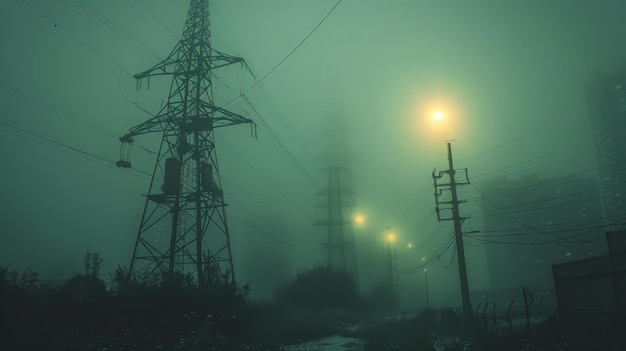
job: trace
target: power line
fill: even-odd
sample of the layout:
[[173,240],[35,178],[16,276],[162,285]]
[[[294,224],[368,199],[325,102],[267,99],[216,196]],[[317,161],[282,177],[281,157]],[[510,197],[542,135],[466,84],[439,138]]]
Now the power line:
[[[481,196],[482,197],[469,198],[466,200],[471,201],[485,197],[492,198],[490,199],[501,197],[509,196],[513,194],[516,194],[532,192],[544,189],[553,189],[554,187],[563,185],[574,182],[598,177],[609,173],[609,172],[596,174],[585,177],[578,177],[581,175],[598,171],[598,167],[593,167],[584,171],[571,173],[570,175],[564,177],[549,179],[539,182],[523,186],[513,188]],[[607,167],[613,167],[621,164],[626,163],[626,159],[611,164]],[[612,168],[617,171],[626,170],[625,166],[620,168]],[[547,186],[540,186],[545,185]]]
[[[513,231],[525,230],[525,228],[502,228],[498,230],[489,230],[481,231],[480,234],[471,234],[472,237],[518,237],[531,236],[542,235],[546,233],[545,231],[535,232],[523,232],[513,233]],[[601,229],[607,226],[604,224],[598,224],[596,225],[588,226],[580,228],[572,229],[574,228],[566,229],[553,229],[549,231],[552,233],[565,233],[578,232],[586,230]],[[584,221],[575,221],[573,222],[567,222],[568,225],[578,222],[581,223]],[[549,226],[542,226],[539,228],[549,228]],[[615,216],[612,218],[622,218],[619,216]],[[500,234],[505,231],[509,234]],[[499,234],[487,234],[489,233],[501,233]],[[598,221],[597,219],[594,221]]]
[[[278,188],[263,174],[260,171],[256,173],[280,195],[295,209],[310,223],[314,222],[307,214],[290,199]],[[233,152],[246,163],[247,163],[250,168],[256,169],[250,162],[229,143],[225,139],[220,141],[229,147],[230,147]]]
[[[539,168],[545,166],[552,165],[558,161],[563,161],[588,152],[595,150],[596,148],[603,147],[610,145],[613,142],[611,142],[601,145],[595,145],[583,150],[576,153],[570,153],[563,157],[540,164],[532,167],[524,168],[523,170],[514,172],[508,174],[517,174],[523,171],[527,171],[533,169]],[[473,178],[479,178],[484,176],[490,174],[507,169],[513,168],[530,162],[538,160],[552,154],[559,152],[561,150],[554,150],[540,155],[528,160],[521,161],[517,163],[493,170],[489,171],[473,176]],[[593,138],[591,138],[573,144],[567,145],[560,149],[565,149],[587,142]],[[476,183],[484,182],[486,180],[473,181]]]
[[[275,238],[289,244],[296,245],[303,247],[309,247],[312,245],[308,245],[300,241],[295,239],[290,235],[277,228],[277,227],[269,223],[263,218],[254,211],[251,210],[238,201],[233,198],[230,199],[266,226],[271,229],[271,233],[277,233],[281,235],[280,237],[273,234],[268,234]],[[252,228],[240,221],[237,222],[253,231],[257,231],[257,229]]]
[[494,150],[508,144],[515,142],[524,138],[530,135],[543,131],[547,128],[556,124],[563,121],[576,116],[582,113],[582,109],[580,109],[565,115],[535,129],[506,141],[488,148],[484,150],[478,152],[458,159],[456,163],[470,159],[483,154]]
[[[512,216],[503,210],[503,208],[498,206],[489,199],[485,198],[486,202],[487,201],[498,210],[509,218],[517,223],[521,224],[523,226],[536,231],[543,233],[545,233],[545,232],[537,228],[538,227],[531,226]],[[472,184],[470,184],[475,191],[482,195],[482,193]],[[547,234],[551,236],[554,238],[551,233]]]
[[[69,145],[60,142],[22,128],[18,127],[6,122],[0,121],[1,124],[25,134],[37,138],[35,139],[29,138],[25,136],[5,130],[1,129],[0,130],[6,133],[43,146],[93,162],[122,172],[123,170],[115,166],[115,162],[105,158]],[[150,176],[149,173],[134,169],[134,172]],[[48,143],[48,144],[40,141],[40,139]],[[133,173],[129,173],[134,175]]]
[[[485,210],[470,212],[469,214],[491,213],[495,210],[502,211],[505,209],[510,209],[550,201],[560,200],[565,197],[579,195],[584,193],[598,191],[605,188],[610,188],[619,185],[626,184],[626,180],[621,182],[613,183],[591,188],[576,192],[564,193],[566,194],[561,193],[555,196],[543,198],[535,200],[502,207],[496,205],[491,201],[492,197],[483,195],[472,183],[472,188],[482,196],[479,198],[474,198],[473,201],[480,199],[484,200],[490,203],[495,208]],[[554,203],[547,207],[555,207],[567,205],[574,203],[585,202],[603,199],[602,195],[589,198],[570,201]],[[545,207],[528,208],[515,212],[515,213],[531,211],[537,209],[547,208]],[[516,195],[518,193],[512,192]]]
[[417,194],[411,203],[405,211],[399,218],[397,222],[401,222],[410,212],[417,202],[422,196],[423,192],[425,191],[426,187],[431,180],[430,178],[426,178],[426,179],[420,188]]
[[123,71],[127,74],[132,77],[130,73],[118,64],[113,61],[102,54],[92,46],[88,44],[83,40],[78,37],[51,18],[35,7],[31,4],[30,4],[25,0],[21,0],[19,1],[32,10],[39,14],[39,15],[50,23],[54,25],[54,27],[59,29],[86,47],[106,61]]
[[[499,232],[505,231],[510,234],[500,234],[499,237],[518,237],[544,235],[550,236],[553,240],[539,242],[535,241],[499,242],[485,239],[494,236],[486,235],[472,235],[471,238],[485,242],[501,243],[502,244],[509,243],[526,244],[524,245],[578,243],[597,243],[598,239],[576,240],[571,240],[573,239],[602,228],[606,227],[606,225],[597,225],[583,228],[573,229],[564,229],[564,227],[571,223],[559,223],[559,228],[545,230],[540,226],[532,226],[525,223],[503,210],[521,207],[548,201],[554,201],[569,196],[573,196],[592,191],[596,191],[614,184],[603,186],[596,188],[583,190],[578,192],[563,194],[557,196],[509,206],[503,207],[497,205],[488,197],[484,195],[472,184],[473,189],[481,195],[481,199],[491,204],[494,208],[489,210],[485,210],[473,212],[470,214],[483,213],[486,218],[492,220],[493,215],[488,215],[488,213],[496,211],[500,212],[512,220],[526,228],[535,231],[528,233],[520,233],[521,228],[499,228]],[[544,207],[537,207],[515,211],[514,213],[518,213],[543,209],[583,202],[588,202],[602,197],[595,197],[590,199],[578,200],[563,202]],[[567,232],[574,232],[578,233],[571,236],[565,237],[556,236],[557,233],[565,233]],[[501,193],[516,193],[516,189],[511,189],[504,192],[499,192],[500,196],[505,196]],[[580,178],[569,178],[567,182],[580,180]],[[614,223],[607,226],[615,225]],[[587,173],[588,171],[579,173]],[[535,187],[534,191],[538,190]],[[489,232],[496,232],[495,230]]]
[[[85,127],[115,139],[118,140],[118,137],[112,132],[106,129],[89,122],[70,114],[54,108],[47,105],[43,103],[21,94],[13,90],[0,86],[0,91],[8,95],[10,95],[22,101],[52,113],[65,119],[70,121],[75,122]],[[135,145],[139,148],[151,154],[155,154],[155,152],[144,147]]]
[[[437,236],[438,232],[438,229],[441,229],[440,222],[436,221],[435,223],[435,227],[431,229],[430,233],[426,239],[420,243],[416,243],[417,248],[411,252],[409,256],[404,260],[407,261],[412,258],[416,256],[426,248],[428,244],[433,238]],[[424,218],[420,225],[416,228],[413,235],[416,242],[418,240],[415,237],[419,232],[421,228],[429,219],[433,218],[435,214],[435,210],[434,209],[430,211],[428,216]]]
[[244,99],[244,100],[248,105],[257,117],[258,119],[267,130],[276,142],[276,144],[283,155],[291,162],[294,167],[302,173],[309,182],[309,183],[315,187],[317,187],[317,184],[315,180],[307,170],[300,163],[291,152],[284,144],[276,134],[269,126],[269,125],[263,118],[257,110],[251,103],[245,94],[241,95]]
[[455,240],[454,232],[450,230],[447,240],[438,248],[440,249],[434,251],[435,253],[431,255],[428,259],[422,261],[416,265],[406,268],[398,270],[399,274],[406,275],[415,274],[421,272],[426,268],[439,261],[443,268],[448,269],[454,261],[455,254],[453,250],[451,260],[447,266],[441,263],[441,258],[450,248],[450,247],[454,246]]
[[10,95],[22,101],[50,112],[66,119],[80,124],[83,126],[103,134],[117,139],[117,137],[112,132],[108,130],[88,122],[69,114],[53,108],[40,102],[36,101],[33,99],[2,86],[0,86],[0,91],[8,95]]
[[26,134],[30,135],[67,149],[101,161],[108,162],[113,162],[107,159],[85,151],[79,149],[62,143],[32,132],[13,125],[3,121],[0,121],[0,124],[4,125],[19,131]]
[[271,74],[280,66],[294,53],[303,45],[305,41],[309,39],[309,38],[325,21],[337,7],[341,2],[343,0],[338,0],[335,4],[321,20],[293,49],[279,62],[263,76],[256,83],[246,90],[246,92],[253,88],[265,79]]
[[[50,17],[40,10],[25,0],[20,0],[20,2],[41,16],[42,18],[62,31],[67,35],[78,42],[104,60],[119,69],[123,72],[129,77],[134,78],[134,75],[129,72],[129,71],[106,56],[96,49],[96,48],[77,36],[69,30],[65,28],[55,20]],[[126,47],[140,56],[142,55],[136,50],[132,48],[121,42],[119,38],[116,38],[105,31],[112,38],[122,45],[126,46]],[[143,46],[140,42],[139,46]],[[98,27],[101,31],[103,29]],[[157,97],[162,98],[155,94]],[[120,30],[120,32],[124,32]]]
[[[299,136],[291,127],[289,123],[283,118],[282,113],[278,109],[278,108],[273,102],[273,98],[269,90],[261,82],[257,80],[256,76],[249,65],[245,62],[245,68],[249,71],[251,76],[255,81],[260,88],[261,92],[259,96],[259,100],[266,103],[268,107],[272,110],[274,116],[281,122],[283,126],[296,142],[299,142],[300,148],[308,154],[310,160],[310,152],[309,152]],[[267,97],[263,100],[260,100],[263,94]]]
[[[138,54],[148,61],[153,62],[157,62],[161,59],[160,56],[142,44],[133,37],[123,31],[113,24],[106,18],[100,14],[91,7],[85,3],[80,4],[79,1],[71,0],[56,0],[61,4],[112,38],[132,51]],[[147,58],[114,35],[113,33],[117,34],[151,57],[152,58]],[[73,6],[69,6],[68,2],[73,4]]]
[[162,22],[158,19],[142,4],[138,1],[134,0],[133,3],[143,10],[147,14],[156,22],[168,32],[172,37],[173,38],[177,40],[179,39],[179,36],[174,33]]

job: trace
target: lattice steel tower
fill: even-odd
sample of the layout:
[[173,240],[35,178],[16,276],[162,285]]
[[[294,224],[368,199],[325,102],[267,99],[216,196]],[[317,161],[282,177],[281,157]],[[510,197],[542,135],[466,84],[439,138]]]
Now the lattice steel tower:
[[333,269],[347,272],[353,274],[355,280],[358,284],[358,274],[356,260],[356,256],[353,233],[353,221],[351,217],[351,210],[344,211],[344,208],[352,208],[355,204],[355,193],[346,186],[342,177],[342,173],[349,170],[346,168],[335,166],[332,166],[322,169],[328,172],[328,187],[317,194],[325,197],[325,202],[320,206],[327,208],[327,219],[316,222],[317,225],[327,226],[327,243],[322,244],[327,248],[327,266]]
[[190,6],[181,39],[165,59],[151,68],[135,76],[140,87],[142,79],[154,76],[170,75],[172,79],[168,101],[154,117],[129,129],[129,133],[120,138],[122,142],[121,159],[118,163],[118,167],[130,167],[129,154],[134,137],[143,134],[157,132],[163,135],[147,195],[129,271],[136,276],[157,273],[162,274],[165,279],[179,273],[192,276],[200,286],[218,280],[234,283],[235,279],[224,198],[215,151],[214,129],[253,121],[214,105],[212,84],[213,70],[233,63],[243,63],[243,59],[224,54],[214,49],[211,44],[208,0],[191,0]]

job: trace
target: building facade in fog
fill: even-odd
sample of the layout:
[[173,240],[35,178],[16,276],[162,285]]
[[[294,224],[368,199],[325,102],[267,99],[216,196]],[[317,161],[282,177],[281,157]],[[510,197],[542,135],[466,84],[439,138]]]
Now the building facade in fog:
[[625,202],[626,190],[626,73],[610,75],[595,75],[589,82],[587,87],[590,123],[595,145],[603,212],[606,225],[619,224],[626,224],[622,222],[626,216],[626,206]]
[[570,262],[553,266],[553,271],[559,310],[559,318],[565,332],[563,336],[572,345],[578,345],[580,350],[596,349],[598,345],[598,340],[602,340],[602,348],[608,350],[622,350],[626,344],[626,336],[623,331],[626,327],[626,320],[624,316],[626,311],[626,231],[614,231],[606,233],[609,254]]
[[524,286],[539,290],[553,290],[552,265],[582,258],[592,257],[606,252],[603,242],[603,218],[600,206],[600,198],[595,180],[592,176],[582,177],[570,176],[559,178],[543,178],[536,175],[530,175],[516,180],[501,177],[485,183],[481,186],[482,200],[483,230],[480,234],[482,239],[487,242],[486,250],[491,286],[493,290],[520,290]]

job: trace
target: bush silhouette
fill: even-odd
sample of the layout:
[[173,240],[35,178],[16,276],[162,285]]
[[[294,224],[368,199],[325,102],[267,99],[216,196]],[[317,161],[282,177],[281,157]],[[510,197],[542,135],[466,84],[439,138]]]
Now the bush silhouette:
[[277,300],[298,306],[319,309],[336,309],[349,308],[353,307],[358,296],[353,277],[348,272],[338,271],[323,266],[319,266],[310,270],[304,271],[297,274],[294,279],[290,281],[277,291]]

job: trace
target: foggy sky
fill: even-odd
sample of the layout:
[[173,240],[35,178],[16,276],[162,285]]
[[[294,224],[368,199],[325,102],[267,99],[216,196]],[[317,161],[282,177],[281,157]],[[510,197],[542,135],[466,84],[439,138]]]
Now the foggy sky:
[[[333,163],[351,168],[359,211],[367,217],[367,224],[356,231],[357,247],[382,248],[383,227],[390,225],[399,236],[399,264],[409,267],[439,250],[451,225],[436,223],[430,173],[447,162],[441,132],[426,121],[434,109],[442,109],[457,132],[452,148],[459,167],[467,167],[474,183],[501,175],[516,177],[535,172],[547,176],[562,176],[595,166],[588,127],[584,84],[594,71],[611,72],[623,69],[625,60],[623,17],[626,7],[624,1],[364,1],[344,0],[310,38],[257,87],[249,73],[232,66],[224,76],[235,91],[215,89],[219,101],[227,101],[243,88],[264,120],[262,124],[241,98],[228,107],[248,115],[259,124],[258,140],[251,137],[248,126],[236,126],[217,130],[217,153],[226,198],[235,267],[239,280],[250,281],[264,294],[291,273],[324,262],[324,230],[311,224],[322,217],[315,194],[326,184],[321,168]],[[169,81],[153,79],[150,90],[137,91],[131,75],[147,69],[171,52],[181,33],[189,1],[3,0],[0,4],[0,43],[3,49],[0,71],[0,122],[1,159],[0,264],[19,269],[29,268],[59,279],[82,270],[82,256],[86,250],[102,254],[105,272],[129,264],[149,179],[155,156],[136,147],[132,156],[133,170],[116,170],[120,135],[150,117],[136,106],[155,114],[168,91]],[[245,59],[258,78],[263,77],[303,39],[337,1],[331,0],[214,1],[210,3],[214,47]],[[471,289],[488,287],[481,247],[469,247]],[[457,289],[456,272],[436,262],[428,279],[435,288]],[[136,144],[155,151],[159,136],[138,136]],[[288,159],[276,143],[282,143],[297,162]],[[442,235],[420,246],[435,229]],[[469,220],[467,229],[480,229],[481,222]],[[478,196],[470,187],[459,194],[465,197]],[[472,201],[461,209],[467,212],[480,206]],[[362,275],[372,275],[373,267],[360,267]]]

